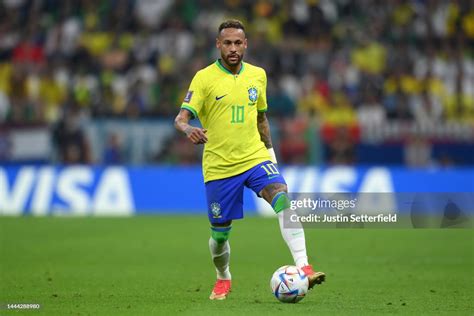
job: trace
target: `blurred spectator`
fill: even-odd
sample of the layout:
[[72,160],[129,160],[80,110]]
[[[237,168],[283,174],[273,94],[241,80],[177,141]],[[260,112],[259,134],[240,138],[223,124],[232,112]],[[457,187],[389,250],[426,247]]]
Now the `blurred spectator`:
[[352,62],[358,69],[371,75],[376,75],[382,73],[386,66],[386,56],[387,54],[386,49],[381,43],[374,41],[369,40],[367,37],[363,37],[360,42],[360,46],[355,48],[352,52],[351,57]]
[[341,164],[346,165],[355,163],[355,144],[348,128],[342,126],[335,129],[335,133],[333,139],[329,142],[328,161],[331,164]]
[[357,117],[356,116],[352,105],[344,93],[338,93],[332,93],[328,100],[328,108],[323,114],[323,122],[335,126],[346,126],[355,125]]
[[0,122],[2,122],[6,120],[7,114],[8,114],[10,110],[10,106],[8,98],[5,95],[1,90],[0,93]]
[[294,164],[304,164],[308,161],[309,152],[308,137],[307,135],[309,122],[307,117],[300,116],[292,120],[286,120],[282,121],[281,127],[280,143],[279,141],[281,160],[283,163]]
[[385,123],[386,117],[386,113],[385,109],[379,101],[374,93],[368,92],[363,96],[363,101],[357,110],[357,119],[359,123],[364,126],[381,126]]
[[90,148],[89,143],[82,129],[80,119],[80,113],[78,109],[74,108],[66,111],[63,118],[54,128],[53,135],[58,158],[61,163],[68,164],[88,164],[92,162],[91,159]]
[[152,0],[137,0],[134,11],[139,22],[143,25],[151,28],[160,26],[168,10],[172,4],[172,0],[162,0],[158,1]]
[[175,164],[190,165],[195,164],[199,162],[201,156],[199,151],[201,148],[193,144],[188,140],[180,135],[175,135],[175,137],[170,138],[165,146],[164,145],[165,150],[160,153],[155,159],[162,163],[168,163]]
[[411,98],[410,102],[410,106],[411,110],[414,114],[415,120],[421,124],[434,124],[440,121],[442,116],[442,106],[438,99],[434,97],[430,96],[425,89],[420,95],[416,95]]
[[416,136],[408,139],[405,145],[405,153],[404,151],[405,164],[410,167],[417,167],[419,168],[428,166],[431,162],[431,155],[432,149],[430,144],[425,140],[421,137],[416,137]]
[[115,132],[111,132],[108,136],[107,138],[107,142],[102,160],[104,164],[111,164],[111,165],[123,163],[123,155],[122,142],[119,135]]
[[292,117],[295,112],[295,104],[293,100],[287,95],[283,89],[275,88],[271,82],[268,86],[267,97],[267,101],[270,106],[269,115],[280,117]]
[[39,41],[38,35],[34,33],[29,34],[25,32],[22,39],[13,50],[12,55],[12,60],[13,62],[25,65],[38,65],[42,64],[46,61],[43,47]]

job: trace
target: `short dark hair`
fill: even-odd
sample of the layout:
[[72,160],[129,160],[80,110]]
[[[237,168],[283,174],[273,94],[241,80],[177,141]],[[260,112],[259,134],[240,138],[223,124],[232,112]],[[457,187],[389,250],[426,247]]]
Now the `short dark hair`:
[[223,29],[230,28],[240,29],[244,31],[245,33],[245,29],[243,24],[241,21],[234,19],[230,19],[221,23],[218,29],[218,33],[220,36],[220,34]]

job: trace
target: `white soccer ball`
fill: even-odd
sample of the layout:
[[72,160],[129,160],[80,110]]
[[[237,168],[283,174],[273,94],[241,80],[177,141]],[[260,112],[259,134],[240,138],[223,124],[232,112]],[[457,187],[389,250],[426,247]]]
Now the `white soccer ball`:
[[276,270],[271,279],[270,283],[271,289],[276,298],[280,301],[286,303],[296,303],[303,299],[307,293],[308,289],[309,282],[307,277],[303,271],[295,266],[287,265],[283,266]]

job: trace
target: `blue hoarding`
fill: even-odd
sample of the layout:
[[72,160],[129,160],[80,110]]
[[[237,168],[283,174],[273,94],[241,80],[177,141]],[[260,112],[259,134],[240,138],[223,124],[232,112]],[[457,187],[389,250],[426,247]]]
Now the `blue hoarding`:
[[[0,166],[0,215],[92,215],[101,216],[164,213],[206,213],[206,203],[201,167],[150,166],[142,167],[112,167],[70,166],[66,167],[50,166]],[[291,192],[430,192],[474,192],[474,169],[453,169],[411,170],[403,168],[369,167],[335,167],[325,168],[288,166],[281,168]],[[265,202],[258,198],[250,191],[246,191],[244,199],[246,212],[271,215],[272,211]]]

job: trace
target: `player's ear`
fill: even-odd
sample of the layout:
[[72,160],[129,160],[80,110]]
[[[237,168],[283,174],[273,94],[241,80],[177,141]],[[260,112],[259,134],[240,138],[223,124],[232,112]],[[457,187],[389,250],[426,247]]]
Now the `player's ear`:
[[244,41],[244,48],[247,49],[247,38],[245,38]]
[[216,48],[220,49],[221,47],[221,43],[218,37],[216,39]]

